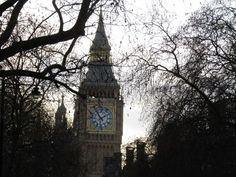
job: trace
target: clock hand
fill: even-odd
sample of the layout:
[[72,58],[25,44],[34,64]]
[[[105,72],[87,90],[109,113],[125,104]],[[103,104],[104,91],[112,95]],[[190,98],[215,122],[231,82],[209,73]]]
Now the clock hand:
[[110,114],[108,113],[104,114],[100,117],[104,118],[108,116]]
[[102,118],[97,110],[95,108],[95,111],[101,121]]
[[104,115],[102,116],[105,117],[106,117],[110,114],[108,113]]

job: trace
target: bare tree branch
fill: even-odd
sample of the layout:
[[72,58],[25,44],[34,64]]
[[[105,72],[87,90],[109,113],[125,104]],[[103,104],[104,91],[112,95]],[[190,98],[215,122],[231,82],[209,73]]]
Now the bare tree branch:
[[17,1],[20,1],[18,0],[6,0],[5,2],[0,5],[0,16],[2,16],[2,13],[10,7],[14,5]]
[[59,32],[63,31],[63,26],[64,24],[62,15],[59,9],[56,4],[56,0],[53,0],[52,2],[53,6],[55,9],[59,17],[60,24],[59,31]]
[[72,50],[78,38],[74,38],[71,43],[63,58],[62,65],[63,66],[67,65],[66,64],[66,60],[68,56]]
[[5,59],[14,55],[19,52],[24,51],[31,49],[48,44],[54,44],[60,42],[69,40],[76,37],[83,36],[84,34],[85,23],[89,17],[89,5],[90,7],[91,0],[84,0],[82,3],[80,11],[75,24],[72,28],[66,31],[61,31],[55,34],[40,37],[28,40],[29,41],[21,41],[13,43],[12,45],[4,49],[0,49],[0,61],[4,61]]
[[7,27],[3,33],[2,34],[0,38],[0,49],[1,47],[9,38],[10,37],[15,26],[16,25],[19,14],[24,5],[28,0],[19,0],[17,4],[16,5],[13,10],[12,15],[8,23]]

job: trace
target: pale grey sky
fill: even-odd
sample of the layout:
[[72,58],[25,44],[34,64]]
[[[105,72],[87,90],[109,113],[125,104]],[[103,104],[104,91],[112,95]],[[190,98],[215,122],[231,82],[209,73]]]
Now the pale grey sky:
[[[128,100],[128,102],[124,108],[124,121],[123,138],[123,142],[124,144],[133,140],[139,137],[143,137],[147,135],[150,127],[150,122],[147,122],[147,118],[143,117],[147,114],[142,114],[143,109],[143,105],[138,102],[132,101],[131,105]],[[165,9],[171,13],[172,12],[176,14],[176,18],[175,23],[174,25],[178,26],[186,20],[188,15],[195,10],[196,10],[201,7],[200,6],[206,2],[206,0],[171,0],[163,0],[163,4],[162,4]],[[129,0],[129,4],[131,5],[134,10],[134,12],[140,12],[141,15],[143,13],[149,15],[151,14],[148,14],[151,9],[151,4],[159,1],[157,0],[149,0],[145,1],[137,0]],[[114,41],[114,43],[121,38],[116,37],[118,36],[128,35],[126,34],[120,34],[114,31],[111,31],[111,42]],[[124,46],[124,51],[126,47],[128,46]],[[115,34],[115,36],[113,35],[112,34]],[[113,57],[115,57],[114,54]]]
[[[141,117],[146,114],[142,114],[142,110],[143,105],[139,102],[135,102],[135,100],[129,100],[125,99],[126,102],[124,108],[124,114],[123,137],[123,144],[130,142],[137,138],[146,136],[148,132],[150,125],[145,117]],[[176,13],[175,25],[177,26],[184,22],[189,14],[200,7],[207,0],[167,0],[163,0],[162,4],[165,9],[171,13]],[[127,31],[121,26],[110,25],[105,27],[109,37],[109,41],[112,47],[112,54],[113,60],[117,59],[120,52],[124,52],[128,49],[127,44],[123,43],[121,46],[119,45],[121,40],[125,40],[125,37],[127,37]],[[150,13],[152,3],[158,2],[158,0],[149,0],[145,1],[139,0],[127,0],[127,7],[132,6],[134,12],[138,15],[145,15],[145,13]],[[71,104],[67,103],[70,112],[70,116],[74,115],[73,114],[73,108]],[[83,43],[88,44],[88,49],[92,42],[88,40],[88,41]],[[86,48],[85,51],[89,51]],[[90,37],[93,39],[93,36]]]
[[[148,123],[144,119],[141,114],[142,110],[142,105],[139,103],[135,103],[135,101],[127,101],[124,108],[124,120],[123,139],[123,143],[126,143],[135,139],[136,138],[147,135]],[[198,8],[208,0],[162,0],[162,4],[165,9],[170,12],[176,13],[177,17],[175,21],[176,26],[185,20],[187,15]],[[125,39],[127,36],[125,28],[109,25],[111,26],[106,26],[107,35],[109,36],[109,40],[112,47],[112,54],[114,59],[119,58],[118,56],[120,52],[125,52],[128,48],[129,44],[124,42],[121,46],[120,41]],[[132,8],[136,16],[143,15],[145,16],[145,13],[148,16],[152,8],[152,4],[158,4],[159,0],[125,0],[127,8]],[[70,98],[66,98],[66,103],[68,111],[68,114],[71,118],[73,115],[73,110],[74,108]],[[83,50],[86,52],[88,51],[89,45],[91,45],[91,41],[89,41],[93,38],[91,35],[91,39],[87,39],[87,41],[83,42],[87,45],[87,49]],[[44,0],[37,2],[46,5],[50,1]],[[38,4],[34,7],[37,8]]]

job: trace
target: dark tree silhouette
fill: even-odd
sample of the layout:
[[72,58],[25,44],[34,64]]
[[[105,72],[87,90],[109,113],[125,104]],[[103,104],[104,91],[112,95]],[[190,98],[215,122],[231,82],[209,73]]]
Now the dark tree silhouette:
[[[236,75],[235,64],[236,59],[235,46],[236,33],[235,18],[236,11],[235,4],[228,1],[223,2],[217,1],[213,1],[192,14],[187,24],[181,27],[175,33],[171,32],[170,27],[162,21],[152,21],[144,25],[149,30],[148,34],[152,35],[152,39],[157,39],[153,45],[150,40],[150,46],[139,46],[134,53],[128,56],[138,66],[134,69],[135,73],[131,77],[135,79],[137,87],[147,91],[143,94],[150,94],[147,101],[149,103],[153,101],[153,116],[155,117],[151,137],[154,145],[157,149],[157,152],[151,163],[153,175],[160,177],[175,176],[235,176],[236,161],[234,160],[236,156],[234,149],[236,148],[235,138],[236,116],[235,110],[236,84],[235,79]],[[165,35],[161,41],[159,35],[161,32]],[[152,34],[158,34],[156,37]]]
[[[3,151],[1,152],[3,156],[3,163],[1,167],[3,171],[3,176],[22,176],[26,174],[26,173],[30,176],[35,176],[40,173],[42,177],[49,173],[50,169],[49,163],[50,161],[51,148],[50,148],[52,132],[52,119],[47,112],[43,107],[40,102],[36,102],[28,92],[30,90],[22,90],[27,86],[21,87],[18,80],[13,80],[12,78],[7,80],[5,84],[6,88],[4,97],[5,101],[4,108],[5,108],[4,115],[3,138],[2,142],[3,146]],[[40,161],[44,161],[44,165],[39,165]]]
[[[23,76],[36,78],[51,81],[57,85],[61,85],[74,92],[78,93],[68,86],[66,82],[60,79],[60,76],[70,73],[73,73],[85,65],[79,62],[71,61],[68,57],[78,39],[88,34],[85,32],[89,25],[85,26],[88,20],[93,14],[96,14],[96,10],[101,6],[105,9],[109,8],[112,12],[122,4],[122,0],[110,0],[106,1],[96,0],[83,0],[77,1],[71,0],[67,1],[55,0],[51,0],[51,3],[48,3],[46,8],[39,5],[37,6],[37,10],[32,13],[31,7],[34,8],[33,3],[29,0],[5,0],[0,5],[0,17],[1,21],[0,28],[0,61],[3,68],[0,72],[0,77],[15,76]],[[31,68],[26,67],[20,70],[5,67],[4,63],[13,63],[14,57],[18,57],[25,53],[32,54],[28,56],[28,61],[34,60],[38,63],[42,63],[45,65],[40,68],[35,67]],[[47,53],[53,53],[54,57],[54,62],[45,57],[34,56],[32,53],[41,51],[40,49]],[[59,43],[66,47],[59,51],[53,47]],[[38,10],[38,14],[34,12]],[[43,15],[41,16],[40,11]]]

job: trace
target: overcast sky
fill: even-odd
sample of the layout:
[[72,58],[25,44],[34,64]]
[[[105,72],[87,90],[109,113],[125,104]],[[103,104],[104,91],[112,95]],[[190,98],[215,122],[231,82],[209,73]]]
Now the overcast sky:
[[[143,105],[139,103],[134,100],[128,100],[125,98],[126,103],[124,109],[124,120],[123,139],[123,143],[126,143],[135,139],[136,138],[141,137],[146,135],[150,124],[145,121],[147,120],[143,117],[142,110]],[[159,9],[165,11],[172,12],[176,14],[176,19],[172,22],[177,26],[186,20],[187,16],[192,12],[197,9],[207,1],[205,0],[163,0],[162,4],[164,9]],[[112,47],[112,56],[115,61],[120,56],[118,56],[120,52],[125,52],[130,44],[124,43],[120,44],[121,41],[124,40],[127,35],[125,28],[113,25],[109,25],[108,21],[106,27],[107,34],[109,37],[109,41]],[[154,4],[158,5],[159,0],[125,0],[126,6],[128,10],[132,10],[133,14],[136,15],[134,20],[137,20],[139,15],[145,16],[149,16],[151,11]],[[68,110],[68,114],[72,119],[73,115],[73,103],[69,97],[66,104]],[[89,45],[91,45],[91,40],[94,38],[91,35],[89,40],[88,37],[86,42],[84,43],[88,46],[84,50],[85,53],[89,51]],[[43,3],[49,3],[49,1],[43,0],[38,2]],[[132,30],[131,33],[129,32],[132,36]]]
[[[143,117],[146,114],[142,113],[143,111],[143,105],[137,102],[137,104],[136,105],[135,100],[133,100],[131,105],[129,101],[128,102],[125,106],[124,111],[124,122],[123,143],[126,143],[135,139],[139,137],[143,137],[146,136],[150,127],[150,122],[147,122],[147,118]],[[190,13],[197,9],[207,1],[205,0],[163,0],[162,4],[166,11],[175,13],[176,14],[175,25],[177,26],[185,22]],[[144,1],[138,0],[129,0],[130,6],[131,4],[134,11],[134,12],[138,13],[143,14],[147,13],[147,17],[148,16],[152,7],[152,3],[158,2],[158,0],[148,0]],[[121,35],[119,36],[125,35],[127,34],[117,34],[117,32],[111,31],[111,43],[113,40],[115,44],[120,38],[116,36]],[[128,46],[124,46],[125,49]]]
[[[124,114],[123,135],[123,142],[124,144],[133,140],[137,138],[146,136],[150,127],[150,122],[147,122],[147,119],[143,116],[146,115],[142,113],[143,109],[143,105],[139,102],[125,98]],[[163,0],[163,8],[170,13],[176,13],[175,25],[178,26],[186,20],[190,13],[199,8],[207,0]],[[130,44],[123,43],[120,46],[120,41],[124,40],[127,35],[125,28],[120,26],[110,25],[105,19],[105,26],[107,34],[109,37],[109,41],[112,47],[112,57],[114,61],[116,61],[120,52],[125,52]],[[139,0],[126,0],[127,4],[126,5],[128,9],[132,9],[134,14],[138,16],[141,15],[145,16],[145,13],[148,17],[152,8],[152,4],[159,1],[157,0],[145,0],[147,1]],[[88,51],[90,45],[92,44],[90,40],[94,39],[92,35],[88,41],[90,42],[84,52]],[[72,104],[67,103],[71,113],[73,113],[73,107],[69,106]],[[132,30],[131,33],[132,36]]]

